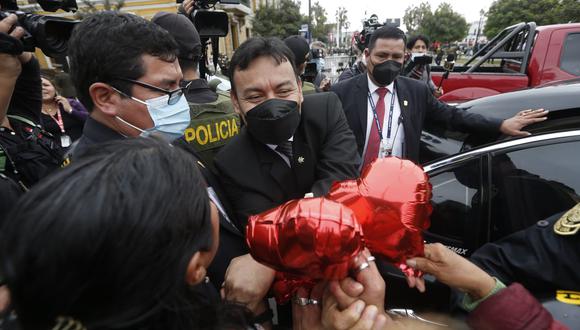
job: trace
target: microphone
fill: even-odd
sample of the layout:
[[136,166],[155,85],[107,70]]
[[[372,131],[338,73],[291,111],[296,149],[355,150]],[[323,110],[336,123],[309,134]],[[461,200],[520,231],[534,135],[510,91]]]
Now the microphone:
[[453,70],[455,63],[455,55],[453,54],[448,54],[446,59],[444,63],[444,70],[449,72],[453,71]]
[[453,54],[448,54],[443,66],[443,67],[445,71],[443,75],[441,80],[440,80],[438,88],[441,88],[444,80],[448,78],[451,71],[452,72],[453,71],[455,63],[455,55]]
[[217,92],[217,90],[218,86],[223,82],[219,79],[215,78],[208,82],[209,87],[213,92]]

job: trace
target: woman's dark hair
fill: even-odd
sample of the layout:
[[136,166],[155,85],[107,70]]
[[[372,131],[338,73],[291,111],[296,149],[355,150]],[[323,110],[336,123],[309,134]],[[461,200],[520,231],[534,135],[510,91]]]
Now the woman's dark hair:
[[278,65],[284,62],[290,62],[296,76],[297,78],[300,74],[296,68],[294,54],[286,45],[283,41],[275,37],[252,37],[241,44],[239,48],[236,49],[230,62],[229,71],[229,78],[232,90],[235,92],[235,88],[234,75],[235,71],[244,70],[256,59],[263,56],[271,57]]
[[[89,16],[76,26],[69,41],[68,45],[71,70],[71,76],[77,91],[79,100],[91,112],[94,105],[89,93],[89,87],[96,82],[110,82],[115,78],[139,79],[146,73],[140,56],[145,55],[154,56],[166,61],[171,62],[175,60],[178,52],[175,40],[168,32],[159,26],[141,17],[132,14],[113,12],[101,12]],[[130,83],[115,81],[115,87],[130,95]]]
[[417,35],[410,38],[406,45],[407,49],[412,49],[415,45],[418,40],[420,40],[424,42],[426,46],[427,50],[429,48],[430,42],[429,38],[427,36],[423,35]]
[[71,317],[81,322],[88,329],[193,329],[219,316],[196,303],[195,295],[186,282],[187,268],[191,258],[196,252],[210,249],[212,241],[212,229],[209,201],[205,183],[191,155],[160,140],[149,138],[138,138],[99,145],[89,152],[90,156],[75,162],[33,187],[18,203],[4,222],[0,232],[0,265],[12,295],[13,307],[19,317],[23,329],[48,329],[58,316]]

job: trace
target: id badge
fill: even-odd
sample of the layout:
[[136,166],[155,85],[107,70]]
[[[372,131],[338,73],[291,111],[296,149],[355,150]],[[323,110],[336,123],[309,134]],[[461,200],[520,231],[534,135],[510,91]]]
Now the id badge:
[[64,148],[70,147],[72,143],[71,139],[68,135],[64,134],[65,135],[61,135],[60,138],[61,146]]
[[379,148],[379,153],[378,158],[383,158],[391,156],[392,152],[392,148],[388,146],[388,145],[387,141],[383,139],[384,140],[381,140]]

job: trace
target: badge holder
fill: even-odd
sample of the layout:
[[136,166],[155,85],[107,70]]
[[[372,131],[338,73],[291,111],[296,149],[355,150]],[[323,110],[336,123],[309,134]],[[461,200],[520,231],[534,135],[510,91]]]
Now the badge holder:
[[385,158],[391,156],[392,154],[393,147],[388,145],[388,143],[386,140],[382,139],[380,142],[378,158]]
[[60,136],[60,139],[61,147],[66,148],[71,146],[72,142],[71,138],[68,135],[64,134]]

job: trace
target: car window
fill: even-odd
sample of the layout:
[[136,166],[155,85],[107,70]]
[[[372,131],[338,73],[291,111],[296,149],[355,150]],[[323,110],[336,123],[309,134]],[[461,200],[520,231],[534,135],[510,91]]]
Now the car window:
[[532,147],[511,152],[494,155],[492,159],[491,198],[491,239],[495,240],[514,232],[528,227],[544,219],[569,209],[580,201],[580,155],[577,151],[580,147],[580,142],[564,142]]
[[461,165],[437,174],[433,175],[430,179],[433,189],[432,206],[433,204],[433,212],[431,216],[431,225],[428,232],[449,239],[445,244],[457,244],[461,246],[465,246],[466,231],[473,229],[472,222],[479,220],[480,206],[480,197],[481,179],[480,160],[476,159],[462,164]]
[[580,76],[580,33],[572,33],[567,36],[564,44],[564,48],[561,56],[560,65],[561,69],[571,74],[576,76]]

